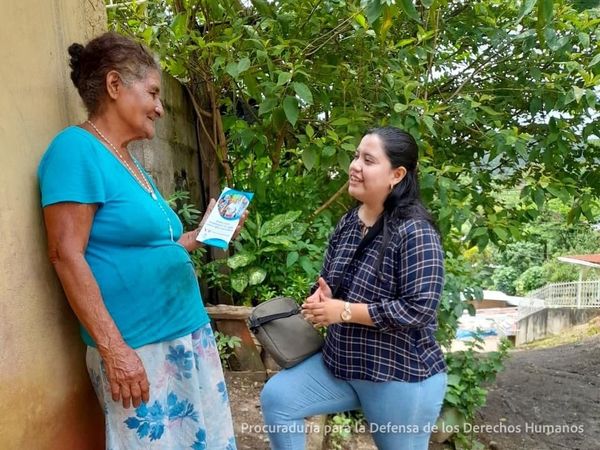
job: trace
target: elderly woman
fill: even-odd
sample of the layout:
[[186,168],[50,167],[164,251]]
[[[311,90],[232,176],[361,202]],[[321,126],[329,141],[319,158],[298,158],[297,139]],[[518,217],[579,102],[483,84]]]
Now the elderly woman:
[[220,360],[189,253],[197,248],[196,231],[184,233],[181,222],[165,201],[150,177],[128,150],[128,144],[136,140],[153,138],[156,122],[164,113],[160,98],[160,69],[149,51],[138,43],[114,33],[106,33],[85,45],[75,44],[69,46],[71,77],[88,111],[88,121],[64,129],[54,139],[42,158],[38,172],[51,261],[58,275],[70,304],[81,324],[82,337],[87,346],[87,368],[105,416],[107,449],[173,449],[188,448],[235,449],[231,415]]

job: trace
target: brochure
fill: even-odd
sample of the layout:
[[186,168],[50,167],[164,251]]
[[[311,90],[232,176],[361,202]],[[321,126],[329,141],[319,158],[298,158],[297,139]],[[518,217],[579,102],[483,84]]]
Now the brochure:
[[210,246],[226,249],[244,212],[247,208],[254,194],[252,193],[234,190],[235,189],[225,188],[219,197],[216,204],[199,233],[196,240]]

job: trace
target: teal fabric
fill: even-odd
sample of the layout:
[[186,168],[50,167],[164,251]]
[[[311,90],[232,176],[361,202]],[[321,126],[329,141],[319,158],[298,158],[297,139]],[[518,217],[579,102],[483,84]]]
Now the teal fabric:
[[[56,136],[42,158],[38,171],[43,207],[62,202],[98,204],[98,208],[92,225],[85,257],[99,286],[106,307],[128,345],[134,348],[153,343],[170,340],[189,334],[210,321],[203,305],[194,268],[188,253],[182,245],[171,241],[166,212],[172,225],[175,242],[184,230],[179,219],[155,188],[159,199],[155,202],[120,162],[99,140],[82,128],[73,126],[65,129]],[[82,338],[87,345],[94,346],[94,341],[82,326]],[[165,212],[158,206],[159,201]]]

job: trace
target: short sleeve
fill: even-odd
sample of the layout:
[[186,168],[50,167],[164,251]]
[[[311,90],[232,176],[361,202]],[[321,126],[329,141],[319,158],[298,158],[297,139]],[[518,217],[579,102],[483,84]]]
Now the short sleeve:
[[61,202],[71,202],[91,204],[103,204],[106,198],[104,180],[96,156],[96,151],[92,142],[80,135],[74,130],[67,129],[58,135],[52,142],[42,158],[38,170],[38,175],[41,193],[42,207]]

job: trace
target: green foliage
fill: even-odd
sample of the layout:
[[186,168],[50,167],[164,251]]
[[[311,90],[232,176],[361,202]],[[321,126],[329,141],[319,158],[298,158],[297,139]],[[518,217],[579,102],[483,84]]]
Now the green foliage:
[[214,333],[218,352],[220,357],[221,363],[224,369],[230,369],[230,358],[233,356],[235,349],[241,346],[241,339],[236,336],[230,336],[217,331]]
[[520,272],[516,269],[510,266],[502,266],[495,271],[492,277],[496,289],[510,295],[516,295],[516,288],[515,283],[517,279],[522,272]]
[[341,450],[347,447],[346,443],[351,437],[352,433],[360,428],[363,428],[365,419],[363,413],[360,411],[352,411],[335,414],[328,418],[328,424],[331,431],[330,432],[327,437],[328,441],[328,448],[335,450]]
[[472,267],[468,260],[461,255],[459,256],[449,255],[446,261],[446,282],[445,287],[438,310],[438,328],[436,336],[441,345],[449,349],[456,334],[459,320],[465,310],[469,311],[470,315],[475,315],[475,307],[467,302],[477,298],[482,298],[482,291],[473,280],[472,272]]
[[514,283],[515,288],[518,295],[524,295],[528,292],[532,291],[545,285],[547,281],[546,272],[543,267],[539,266],[534,266],[529,268],[524,272],[520,274]]
[[332,224],[324,217],[310,224],[300,221],[301,211],[289,211],[284,214],[279,214],[264,222],[260,213],[256,212],[248,219],[239,239],[235,244],[236,253],[225,261],[231,271],[229,279],[222,281],[221,287],[238,294],[245,305],[267,300],[277,295],[285,295],[299,300],[304,299],[311,285],[315,280],[322,264],[323,250]]
[[[483,247],[489,242],[502,242],[519,235],[519,224],[534,217],[547,198],[569,199],[571,220],[592,216],[590,204],[598,193],[595,159],[599,149],[592,144],[600,65],[597,60],[598,40],[598,11],[593,9],[574,10],[569,2],[527,1],[492,1],[468,3],[456,1],[423,2],[417,10],[412,2],[348,1],[284,1],[271,4],[253,1],[251,6],[232,0],[222,2],[157,0],[110,10],[112,27],[139,36],[159,52],[165,70],[194,87],[199,80],[209,81],[220,95],[216,101],[223,117],[228,163],[233,169],[233,183],[257,192],[257,209],[267,216],[301,206],[307,212],[316,208],[342,185],[351,153],[362,130],[379,122],[400,126],[415,135],[423,152],[422,172],[424,195],[437,214],[444,234],[466,231],[469,241]],[[519,186],[521,197],[515,206],[497,200],[507,186]],[[311,180],[302,184],[298,177]]]
[[485,386],[494,380],[497,373],[503,369],[503,361],[506,357],[510,344],[507,340],[502,340],[497,351],[488,353],[485,357],[479,352],[483,347],[483,340],[479,335],[472,340],[466,341],[467,350],[447,354],[446,359],[449,369],[447,393],[445,399],[446,404],[455,407],[469,421],[473,420],[475,411],[485,404],[487,393]]
[[191,203],[189,202],[190,198],[189,192],[185,191],[176,191],[167,198],[167,202],[172,209],[176,212],[184,225],[184,229],[193,229],[197,227],[201,212]]
[[[549,283],[573,281],[578,280],[580,268],[557,260],[557,256],[594,253],[600,251],[600,232],[594,230],[592,226],[584,221],[574,224],[568,224],[568,209],[559,201],[551,201],[546,204],[536,219],[524,226],[523,238],[528,242],[514,242],[502,248],[496,248],[487,264],[497,266],[493,273],[492,278],[494,288],[510,294],[524,295],[529,291]],[[597,279],[600,274],[592,271],[583,273],[585,279]],[[597,215],[596,206],[593,206],[594,215]]]

